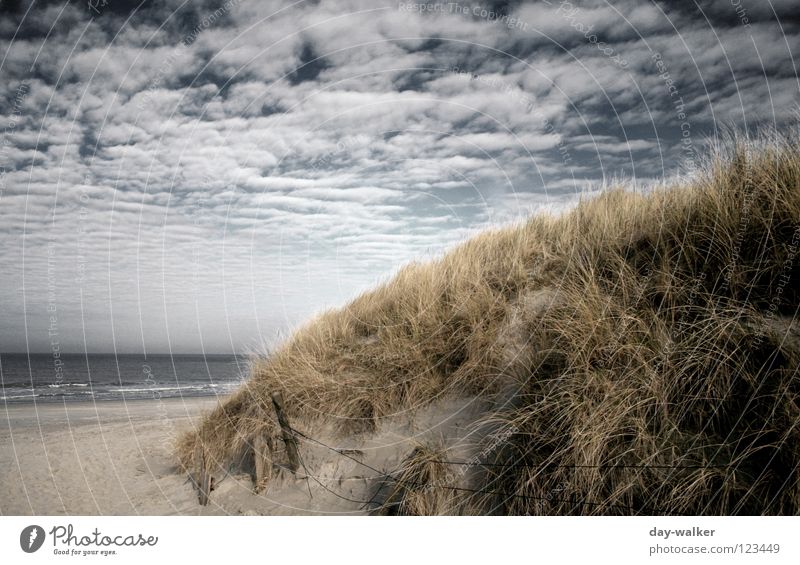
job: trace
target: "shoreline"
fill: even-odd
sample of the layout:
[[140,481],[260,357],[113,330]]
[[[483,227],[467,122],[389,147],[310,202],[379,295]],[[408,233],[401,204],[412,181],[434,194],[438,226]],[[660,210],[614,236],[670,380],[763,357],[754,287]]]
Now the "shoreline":
[[[4,437],[3,432],[8,433],[10,427],[13,434],[20,430],[14,430],[15,425],[30,425],[30,420],[38,415],[40,424],[48,425],[59,422],[59,416],[64,416],[64,422],[71,422],[73,417],[77,423],[84,423],[88,416],[95,415],[104,422],[127,421],[131,419],[146,419],[152,416],[153,412],[164,410],[168,419],[172,420],[184,417],[195,417],[206,408],[210,409],[220,402],[224,401],[229,395],[216,395],[186,397],[119,399],[53,401],[37,402],[10,402],[0,406],[0,438]],[[180,406],[184,409],[184,414],[177,413]],[[136,409],[128,410],[128,404]]]

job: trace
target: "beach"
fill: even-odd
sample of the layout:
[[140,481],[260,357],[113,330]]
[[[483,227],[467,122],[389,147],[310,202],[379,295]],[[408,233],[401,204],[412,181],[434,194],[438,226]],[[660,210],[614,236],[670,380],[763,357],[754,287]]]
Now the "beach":
[[[256,491],[252,476],[241,469],[215,475],[215,487],[206,506],[199,505],[198,494],[187,475],[178,469],[174,439],[200,422],[222,398],[208,396],[156,400],[13,404],[0,407],[0,515],[362,515],[375,510],[374,495],[386,472],[399,466],[421,438],[432,433],[453,445],[465,445],[481,405],[469,399],[437,403],[416,413],[413,419],[403,415],[387,420],[379,433],[345,438],[321,431],[325,446],[311,440],[300,443],[302,466],[295,474],[277,468],[266,488]],[[454,456],[465,459],[469,454],[453,447]],[[330,444],[342,449],[346,455],[331,451]]]
[[7,405],[0,408],[0,506],[1,515],[152,515],[197,514],[204,510],[220,513],[219,509],[198,506],[196,494],[184,475],[178,473],[173,454],[174,441],[177,434],[191,427],[201,415],[213,408],[218,401],[216,397],[195,397],[184,399],[24,404]]

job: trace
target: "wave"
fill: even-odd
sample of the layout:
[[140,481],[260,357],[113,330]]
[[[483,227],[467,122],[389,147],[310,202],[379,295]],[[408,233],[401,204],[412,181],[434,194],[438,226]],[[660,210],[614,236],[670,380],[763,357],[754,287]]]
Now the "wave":
[[35,401],[42,402],[73,401],[102,401],[107,400],[176,398],[184,396],[190,397],[226,395],[241,386],[242,380],[215,383],[197,382],[182,384],[157,383],[142,386],[141,382],[122,387],[118,384],[106,383],[67,383],[43,385],[31,388],[29,384],[24,388],[20,387],[15,389],[7,386],[0,397],[0,401],[13,402]]
[[129,393],[132,392],[176,391],[185,390],[202,390],[208,388],[217,388],[219,384],[207,384],[203,385],[191,385],[171,387],[155,387],[157,386],[141,388],[115,389],[115,392]]
[[30,394],[26,395],[10,395],[0,396],[0,400],[6,401],[10,400],[21,399],[31,399],[40,396],[37,394]]

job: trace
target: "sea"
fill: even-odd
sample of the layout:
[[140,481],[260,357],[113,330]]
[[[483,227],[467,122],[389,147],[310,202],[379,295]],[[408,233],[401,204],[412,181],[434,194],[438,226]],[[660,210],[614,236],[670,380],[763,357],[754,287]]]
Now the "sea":
[[61,354],[57,356],[50,354],[0,353],[0,401],[7,403],[57,402],[161,399],[180,397],[216,396],[229,394],[243,383],[248,371],[248,360],[247,356],[188,354]]

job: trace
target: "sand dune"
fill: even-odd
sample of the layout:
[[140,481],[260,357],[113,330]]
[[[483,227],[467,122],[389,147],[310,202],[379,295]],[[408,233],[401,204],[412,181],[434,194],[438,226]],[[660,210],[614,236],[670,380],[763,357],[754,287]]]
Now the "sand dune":
[[[452,445],[432,436],[407,451],[387,499],[402,513],[421,514],[797,514],[800,507],[800,394],[797,375],[800,364],[797,319],[800,291],[800,135],[765,132],[762,137],[723,139],[696,175],[648,190],[610,190],[560,216],[536,215],[516,225],[483,232],[434,261],[406,265],[394,277],[339,308],[319,314],[254,366],[250,380],[204,421],[197,432],[183,435],[177,453],[186,471],[222,477],[266,459],[255,445],[280,445],[283,430],[272,411],[271,397],[281,394],[289,420],[315,437],[334,430],[343,438],[382,434],[398,416],[426,410],[445,399],[478,398],[489,407],[481,417],[485,430],[498,429],[503,441],[476,437],[483,476],[452,475]],[[464,494],[478,489],[485,497]]]

